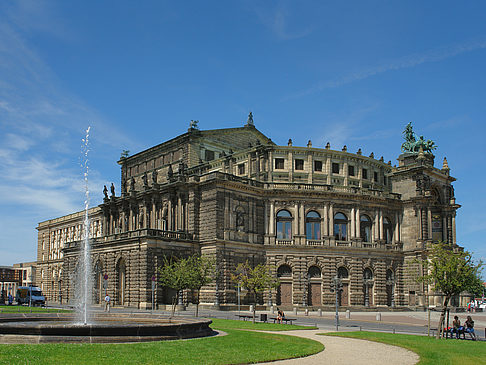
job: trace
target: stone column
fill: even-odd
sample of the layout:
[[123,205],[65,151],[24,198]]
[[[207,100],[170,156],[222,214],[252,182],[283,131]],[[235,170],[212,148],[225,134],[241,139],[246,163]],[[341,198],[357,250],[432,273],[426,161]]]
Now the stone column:
[[348,186],[349,185],[348,182],[349,177],[348,172],[349,174],[348,167],[348,163],[346,162],[343,163],[344,181],[344,186]]
[[275,234],[274,223],[275,225],[275,204],[273,200],[271,200],[270,203],[270,209],[269,230],[269,234],[270,236],[274,236]]
[[180,195],[178,196],[177,209],[177,230],[181,230],[182,228],[182,200]]
[[456,242],[456,226],[455,217],[455,213],[454,211],[452,218],[452,242],[455,246]]
[[333,205],[332,202],[329,206],[329,235],[332,236],[334,235],[334,216]]
[[351,222],[350,237],[351,239],[355,238],[356,234],[355,233],[355,226],[356,222],[355,217],[355,207],[351,208]]
[[274,167],[273,155],[272,151],[269,151],[268,164],[268,181],[273,181],[273,174],[272,174]]
[[375,213],[375,218],[373,223],[372,236],[372,241],[374,242],[378,240],[379,240],[379,213],[377,209]]
[[[269,222],[268,215],[269,205],[267,200],[265,200],[264,203],[264,231],[265,235],[268,235],[269,233]],[[226,213],[225,216],[227,216]]]
[[298,204],[300,205],[299,214],[299,233],[300,235],[304,235],[305,233],[305,217],[304,204],[305,203],[301,202]]
[[[331,179],[332,174],[331,159],[330,157],[327,157],[326,161],[327,179],[327,184],[330,185],[332,180]],[[333,219],[333,216],[330,218]]]
[[400,241],[400,237],[399,232],[400,228],[399,221],[400,217],[399,213],[396,213],[395,216],[395,224],[394,239],[394,243],[396,243]]
[[355,237],[358,238],[359,238],[361,233],[360,228],[360,209],[358,208],[356,208],[356,232]]
[[172,201],[169,197],[168,201],[167,220],[168,230],[170,231],[174,231],[173,222],[173,214],[172,205]]
[[384,239],[383,230],[383,213],[381,209],[379,211],[379,239],[382,240]]
[[328,215],[329,203],[325,203],[324,205],[323,224],[323,235],[324,237],[329,235],[328,231],[329,223]]
[[293,227],[292,231],[293,231],[292,237],[295,241],[296,236],[299,234],[299,203],[296,202],[294,206],[294,212]]
[[427,208],[427,216],[428,234],[428,239],[432,239],[432,213],[430,209],[431,208]]

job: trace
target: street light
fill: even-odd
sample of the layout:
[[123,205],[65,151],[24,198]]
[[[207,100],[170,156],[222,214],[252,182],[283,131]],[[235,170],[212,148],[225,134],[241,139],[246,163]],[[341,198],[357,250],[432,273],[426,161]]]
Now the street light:
[[339,294],[342,290],[343,285],[342,284],[342,280],[336,275],[331,283],[331,293],[335,292],[335,308],[336,310],[335,315],[335,319],[336,331],[338,331],[339,325],[339,314],[338,310],[339,306]]

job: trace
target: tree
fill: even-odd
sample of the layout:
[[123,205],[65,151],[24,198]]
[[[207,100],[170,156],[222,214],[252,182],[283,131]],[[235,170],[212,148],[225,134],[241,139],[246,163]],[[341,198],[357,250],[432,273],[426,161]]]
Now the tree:
[[254,294],[253,319],[253,323],[255,323],[255,312],[257,301],[257,295],[269,288],[276,288],[279,284],[278,280],[272,277],[267,266],[263,264],[259,264],[252,268],[247,260],[245,263],[241,263],[236,267],[235,274],[231,274],[232,280],[240,284],[240,286]]
[[458,247],[453,247],[447,244],[441,243],[436,243],[429,249],[427,258],[422,261],[425,274],[419,277],[418,281],[432,285],[435,290],[444,294],[444,300],[441,315],[439,320],[437,338],[440,338],[443,331],[443,326],[450,299],[454,296],[458,295],[462,292],[468,292],[472,294],[476,294],[481,292],[482,283],[480,274],[483,263],[480,260],[477,264],[473,261],[471,253],[462,250]]
[[214,270],[214,262],[208,258],[197,255],[193,255],[186,258],[170,259],[164,258],[163,266],[159,268],[159,281],[162,285],[176,290],[176,295],[173,299],[172,304],[172,316],[174,315],[176,303],[178,303],[181,292],[185,289],[197,290],[196,309],[196,318],[198,314],[199,296],[201,287],[212,281],[211,275]]
[[189,277],[188,288],[197,291],[196,306],[196,312],[195,316],[198,317],[198,308],[200,300],[200,290],[202,286],[209,284],[212,280],[212,274],[215,268],[214,261],[207,257],[195,255],[188,258],[188,262],[187,269],[189,270],[188,275]]
[[181,258],[177,259],[164,257],[163,266],[158,269],[159,277],[159,281],[162,286],[168,287],[176,290],[176,295],[172,301],[172,315],[174,317],[175,307],[179,300],[180,294],[183,290],[189,288],[190,279],[189,260],[185,258]]

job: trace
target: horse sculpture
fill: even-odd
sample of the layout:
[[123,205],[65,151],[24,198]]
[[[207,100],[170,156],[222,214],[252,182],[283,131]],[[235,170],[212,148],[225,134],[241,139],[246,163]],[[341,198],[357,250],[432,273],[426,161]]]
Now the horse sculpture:
[[423,136],[422,136],[417,140],[412,126],[412,122],[409,122],[406,127],[403,133],[405,141],[401,147],[402,152],[407,153],[418,153],[421,147],[424,153],[432,153],[432,150],[438,148],[432,140],[425,140]]

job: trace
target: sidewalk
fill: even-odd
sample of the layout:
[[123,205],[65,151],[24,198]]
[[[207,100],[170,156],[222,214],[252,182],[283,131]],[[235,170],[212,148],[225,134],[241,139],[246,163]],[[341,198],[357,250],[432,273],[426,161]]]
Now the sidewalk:
[[274,332],[270,332],[307,338],[323,343],[325,347],[324,351],[317,354],[306,357],[286,360],[275,361],[274,364],[290,364],[309,365],[326,364],[347,365],[352,364],[369,365],[382,364],[405,365],[411,365],[416,364],[419,360],[419,356],[413,352],[400,347],[388,345],[370,341],[337,337],[317,335],[317,333],[321,333],[326,332],[321,330],[297,330],[299,331]]

